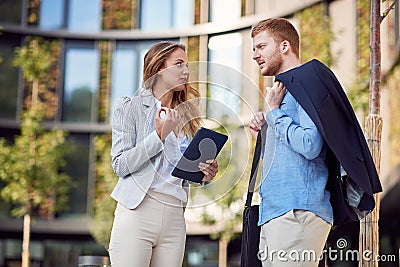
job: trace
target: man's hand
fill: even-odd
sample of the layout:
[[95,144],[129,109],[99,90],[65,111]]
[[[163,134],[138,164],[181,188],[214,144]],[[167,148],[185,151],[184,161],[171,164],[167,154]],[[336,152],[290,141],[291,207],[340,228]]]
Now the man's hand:
[[285,95],[286,88],[284,86],[282,82],[276,81],[278,82],[274,82],[273,87],[266,87],[266,95],[265,99],[266,103],[265,111],[267,114],[270,110],[281,107],[280,106],[281,102]]

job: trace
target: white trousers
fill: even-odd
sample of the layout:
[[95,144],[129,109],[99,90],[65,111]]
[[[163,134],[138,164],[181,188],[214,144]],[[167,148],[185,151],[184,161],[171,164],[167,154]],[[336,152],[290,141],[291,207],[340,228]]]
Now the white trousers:
[[287,267],[302,266],[313,267],[318,266],[319,261],[331,227],[331,225],[310,211],[300,210],[292,210],[268,222],[261,227],[260,239],[259,256],[264,267]]
[[183,260],[186,236],[186,227],[184,217],[184,213],[181,201],[171,196],[154,192],[150,192],[151,196],[147,195],[141,204],[136,208],[132,210],[126,208],[118,203],[115,212],[109,247],[109,253],[112,267],[159,267],[163,266],[176,267],[181,267]]

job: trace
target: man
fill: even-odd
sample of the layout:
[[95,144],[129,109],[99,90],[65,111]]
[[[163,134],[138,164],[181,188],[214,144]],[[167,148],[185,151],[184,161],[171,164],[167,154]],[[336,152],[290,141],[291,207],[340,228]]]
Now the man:
[[[259,189],[261,198],[259,224],[261,228],[259,253],[263,266],[317,266],[321,254],[333,222],[333,211],[330,202],[330,193],[326,189],[329,172],[325,161],[328,148],[324,139],[314,123],[302,107],[280,81],[276,81],[272,88],[266,87],[265,110],[256,114],[250,124],[250,131],[254,137],[267,122],[266,141],[263,162],[262,180]],[[253,58],[260,67],[262,76],[274,76],[295,68],[301,65],[299,54],[299,36],[296,30],[288,20],[281,18],[263,20],[253,27],[251,34],[253,41]]]

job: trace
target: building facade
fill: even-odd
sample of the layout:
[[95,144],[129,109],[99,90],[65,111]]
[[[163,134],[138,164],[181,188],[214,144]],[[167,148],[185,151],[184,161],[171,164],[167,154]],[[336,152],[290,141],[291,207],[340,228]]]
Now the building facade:
[[[31,250],[32,266],[76,266],[78,255],[107,255],[106,249],[93,238],[91,229],[96,205],[96,186],[100,176],[94,167],[99,161],[99,152],[95,142],[101,136],[107,141],[111,127],[111,114],[116,100],[122,96],[132,96],[141,85],[144,54],[153,43],[162,40],[177,41],[186,44],[191,66],[191,78],[204,98],[203,113],[209,124],[220,128],[226,121],[240,128],[232,137],[232,150],[241,149],[240,154],[247,155],[251,150],[251,140],[243,127],[263,104],[262,95],[258,89],[269,85],[272,79],[261,77],[257,64],[252,61],[251,26],[262,19],[270,17],[284,17],[290,19],[300,32],[302,62],[316,57],[331,67],[348,93],[361,119],[367,115],[369,66],[369,2],[360,0],[306,0],[302,1],[288,0],[284,2],[275,0],[24,0],[0,0],[0,56],[3,60],[0,64],[0,137],[10,140],[19,133],[21,113],[27,106],[26,99],[30,89],[20,70],[13,66],[14,49],[25,44],[29,35],[53,43],[50,76],[40,83],[49,95],[40,95],[46,100],[48,113],[45,122],[47,128],[59,127],[69,133],[68,137],[76,149],[67,157],[65,170],[72,178],[76,185],[69,194],[68,210],[58,214],[51,220],[36,218],[32,221]],[[382,84],[381,115],[383,119],[381,178],[384,188],[382,195],[381,235],[383,251],[388,254],[398,252],[400,241],[399,222],[391,214],[399,209],[396,194],[399,187],[400,145],[400,127],[397,122],[399,102],[400,7],[398,2],[382,24]],[[224,225],[204,226],[198,216],[200,212],[194,208],[187,212],[188,238],[185,266],[218,266],[222,243],[209,237],[209,233],[222,231]],[[22,220],[9,216],[10,205],[0,200],[0,267],[16,266],[21,258]],[[226,248],[228,266],[238,266],[240,255],[240,242],[234,237]],[[239,178],[245,177],[247,165],[232,159],[232,166],[239,170]],[[382,11],[389,7],[391,0],[382,3]],[[223,197],[225,192],[214,193]],[[232,231],[240,233],[240,228]],[[233,181],[231,187],[239,181]]]

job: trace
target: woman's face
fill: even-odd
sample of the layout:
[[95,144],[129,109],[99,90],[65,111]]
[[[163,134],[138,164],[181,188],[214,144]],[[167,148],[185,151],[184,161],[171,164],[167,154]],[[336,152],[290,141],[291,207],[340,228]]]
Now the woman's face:
[[159,78],[156,83],[162,82],[167,90],[180,91],[185,90],[185,84],[187,83],[189,74],[188,67],[188,59],[185,51],[179,47],[169,55],[170,56],[166,59],[164,68],[159,71]]

